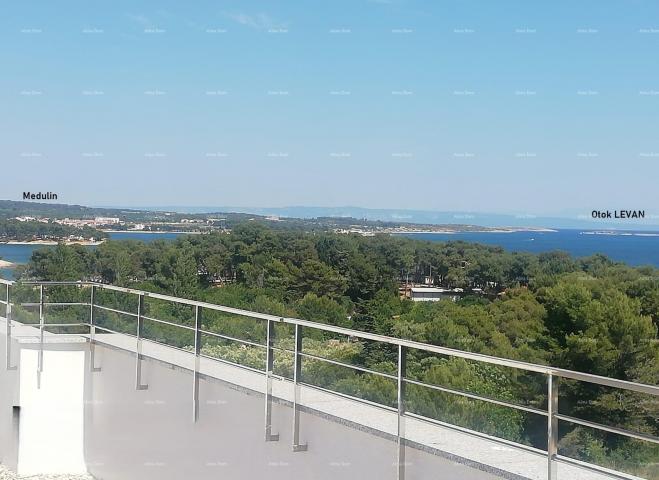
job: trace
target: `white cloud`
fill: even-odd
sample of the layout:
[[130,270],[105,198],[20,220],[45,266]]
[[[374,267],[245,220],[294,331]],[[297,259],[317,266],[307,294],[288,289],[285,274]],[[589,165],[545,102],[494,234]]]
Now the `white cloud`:
[[241,25],[247,26],[251,28],[263,30],[270,29],[274,29],[287,28],[287,24],[275,20],[265,13],[259,13],[255,15],[251,15],[243,13],[225,13],[225,16],[231,20]]

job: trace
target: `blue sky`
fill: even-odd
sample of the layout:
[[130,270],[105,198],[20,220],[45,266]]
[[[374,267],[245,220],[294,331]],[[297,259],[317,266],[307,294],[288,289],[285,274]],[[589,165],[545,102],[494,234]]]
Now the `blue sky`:
[[659,215],[659,1],[450,1],[354,0],[347,1],[227,2],[127,1],[5,2],[0,20],[0,126],[1,198],[19,199],[24,190],[57,192],[62,202],[98,205],[227,205],[260,206],[313,205],[578,215],[596,209],[642,209]]

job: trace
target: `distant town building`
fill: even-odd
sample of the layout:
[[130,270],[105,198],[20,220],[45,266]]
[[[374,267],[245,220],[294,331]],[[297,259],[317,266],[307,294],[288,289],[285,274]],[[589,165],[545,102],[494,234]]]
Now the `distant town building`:
[[413,301],[434,301],[447,300],[456,301],[459,297],[458,292],[454,290],[432,287],[411,287],[410,289],[409,298]]
[[91,226],[95,225],[95,220],[77,219],[71,219],[67,217],[63,219],[55,219],[53,222],[58,224],[77,227],[81,228],[85,226]]
[[347,229],[337,228],[339,229],[334,229],[334,232],[340,234],[357,234],[365,237],[369,237],[376,236],[374,232],[358,228],[353,228]]
[[53,223],[81,228],[86,227],[95,227],[113,225],[117,225],[121,223],[120,219],[116,217],[97,217],[93,219],[71,219],[67,217],[63,219],[54,219]]
[[120,219],[116,217],[96,217],[95,220],[96,225],[115,225],[120,223]]

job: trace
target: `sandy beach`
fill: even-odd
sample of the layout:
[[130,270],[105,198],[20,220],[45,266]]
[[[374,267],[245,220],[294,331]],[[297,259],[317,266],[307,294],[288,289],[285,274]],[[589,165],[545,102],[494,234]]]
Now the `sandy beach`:
[[17,265],[11,262],[3,260],[0,259],[0,268],[13,268],[17,266]]

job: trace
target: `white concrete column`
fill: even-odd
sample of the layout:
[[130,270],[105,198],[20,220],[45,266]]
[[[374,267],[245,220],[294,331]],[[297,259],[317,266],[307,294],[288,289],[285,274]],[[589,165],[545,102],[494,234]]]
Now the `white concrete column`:
[[38,350],[22,348],[20,352],[20,377],[19,386],[20,410],[18,460],[17,473],[21,475],[50,474],[87,474],[84,458],[84,403],[85,351],[44,350],[43,365],[40,387],[37,382]]

